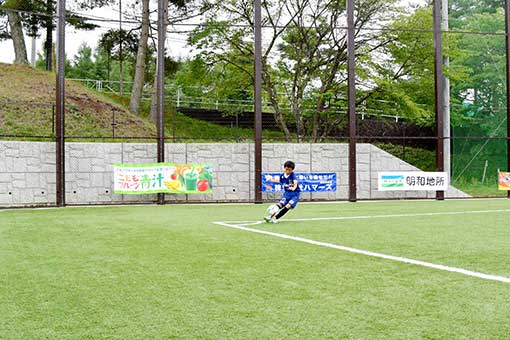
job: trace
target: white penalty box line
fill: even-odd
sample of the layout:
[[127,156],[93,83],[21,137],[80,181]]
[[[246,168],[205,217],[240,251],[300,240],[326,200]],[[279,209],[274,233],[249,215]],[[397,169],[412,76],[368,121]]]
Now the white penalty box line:
[[[501,276],[472,271],[461,268],[454,267],[401,257],[374,252],[325,242],[317,241],[300,237],[258,229],[248,228],[249,225],[254,225],[263,224],[263,221],[246,221],[242,222],[213,222],[214,224],[230,228],[291,240],[328,248],[335,249],[352,253],[394,261],[409,264],[445,271],[457,273],[468,276],[475,277],[487,280],[510,283],[510,278]],[[431,213],[380,215],[358,216],[332,217],[316,218],[288,219],[285,221],[312,221],[362,219],[377,218],[410,217],[425,216],[448,215],[474,214],[510,212],[510,209],[502,209],[500,210],[481,210],[475,211]]]
[[[392,214],[378,215],[344,216],[323,217],[315,218],[308,218],[286,219],[278,222],[296,222],[317,221],[340,220],[372,219],[385,218],[415,217],[426,216],[460,215],[473,214],[498,213],[506,213],[510,212],[510,209],[500,209],[496,210],[483,210],[465,211],[443,212],[418,213],[404,214]],[[223,223],[238,225],[242,226],[251,225],[261,224],[261,221],[220,221]]]

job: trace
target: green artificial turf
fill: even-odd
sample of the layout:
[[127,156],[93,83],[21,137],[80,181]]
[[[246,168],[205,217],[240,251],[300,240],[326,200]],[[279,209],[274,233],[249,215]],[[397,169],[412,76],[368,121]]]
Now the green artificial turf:
[[[509,339],[510,333],[510,284],[361,255],[212,224],[216,221],[260,221],[268,205],[169,205],[157,206],[101,207],[0,211],[0,339],[377,339]],[[354,216],[510,209],[510,202],[505,200],[436,201],[362,203],[301,204],[278,224],[259,224],[250,227],[346,246],[502,276],[510,277],[510,212],[339,220],[290,221],[299,218]]]

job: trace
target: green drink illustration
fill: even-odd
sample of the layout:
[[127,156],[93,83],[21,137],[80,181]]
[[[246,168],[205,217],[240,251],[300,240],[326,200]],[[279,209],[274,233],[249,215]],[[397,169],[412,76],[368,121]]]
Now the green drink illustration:
[[198,173],[192,170],[188,171],[187,170],[184,174],[185,186],[187,191],[196,191],[197,189],[197,181],[199,176]]

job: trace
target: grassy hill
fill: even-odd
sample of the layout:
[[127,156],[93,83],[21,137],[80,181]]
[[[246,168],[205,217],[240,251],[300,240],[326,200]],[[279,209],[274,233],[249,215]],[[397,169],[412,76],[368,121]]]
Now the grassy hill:
[[[25,65],[0,64],[0,123],[0,135],[31,136],[52,136],[52,113],[54,109],[55,95],[55,77],[54,73],[37,70]],[[66,135],[87,137],[112,135],[112,120],[114,115],[117,124],[115,128],[116,136],[148,136],[155,135],[156,131],[155,127],[144,119],[131,114],[120,105],[104,96],[71,81],[66,81]]]
[[[0,137],[15,136],[11,138],[24,139],[30,137],[50,137],[54,135],[54,121],[53,117],[55,98],[55,74],[35,69],[25,65],[0,64],[0,122]],[[155,125],[147,119],[149,103],[142,105],[142,112],[139,117],[128,112],[127,107],[128,100],[114,95],[106,95],[87,88],[78,82],[66,81],[66,111],[65,120],[67,136],[88,138],[93,141],[97,137],[113,137],[112,123],[115,116],[115,137],[155,137],[157,132]],[[253,129],[233,129],[190,118],[179,113],[172,114],[173,107],[166,107],[165,132],[166,136],[176,136],[191,141],[201,141],[240,138],[253,138]],[[269,132],[263,136],[274,138],[279,138],[283,134],[276,132]],[[175,123],[171,120],[175,116]]]

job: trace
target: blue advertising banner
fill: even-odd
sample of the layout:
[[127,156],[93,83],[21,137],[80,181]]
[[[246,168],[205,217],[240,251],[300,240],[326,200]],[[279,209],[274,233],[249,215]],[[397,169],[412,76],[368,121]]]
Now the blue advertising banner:
[[[296,176],[301,192],[336,192],[336,173],[296,173]],[[285,190],[279,182],[280,173],[262,173],[262,192],[281,192]]]

